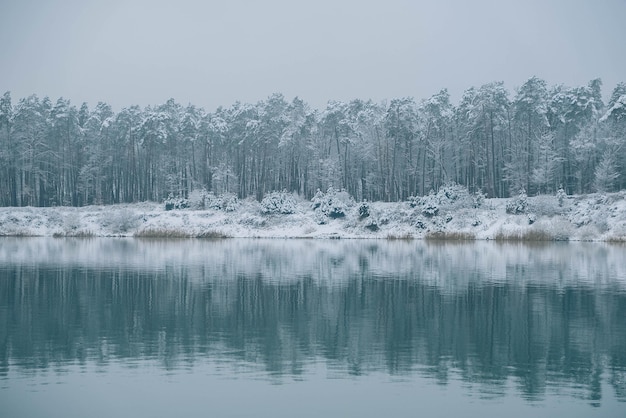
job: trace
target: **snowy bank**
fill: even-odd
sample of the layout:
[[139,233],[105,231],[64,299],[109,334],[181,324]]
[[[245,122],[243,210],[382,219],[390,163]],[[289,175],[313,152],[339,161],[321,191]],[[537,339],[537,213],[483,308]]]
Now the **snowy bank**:
[[181,205],[181,209],[165,210],[164,203],[145,203],[104,206],[39,208],[31,207],[0,207],[0,236],[31,236],[80,237],[103,236],[136,237],[180,237],[315,238],[438,239],[604,241],[626,242],[626,192],[572,196],[521,196],[505,199],[483,199],[453,187],[442,189],[439,193],[395,203],[375,202],[356,203],[339,192],[322,193],[310,202],[282,193],[271,194],[274,200],[260,202],[250,199],[230,202],[226,205]]

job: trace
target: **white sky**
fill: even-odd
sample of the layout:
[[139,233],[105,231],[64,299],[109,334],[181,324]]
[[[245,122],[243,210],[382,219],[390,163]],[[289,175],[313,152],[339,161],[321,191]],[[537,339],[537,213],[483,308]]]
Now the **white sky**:
[[236,100],[253,103],[279,91],[289,100],[297,95],[316,108],[323,108],[328,100],[374,99],[379,100],[408,96],[423,99],[447,87],[456,104],[466,88],[500,80],[512,91],[534,74],[551,84],[582,85],[594,78],[603,78],[605,101],[617,82],[626,81],[626,0],[434,0],[430,1],[406,0],[325,0],[307,1],[285,0],[222,0],[218,1],[184,0],[115,0],[99,1],[77,0],[4,0],[0,4],[0,94],[10,90],[14,101],[34,93],[43,96],[68,98],[77,105],[86,100],[92,107],[101,100],[117,109],[135,104],[143,106],[163,103],[170,97],[183,104],[191,103],[212,111],[220,105],[229,106]]

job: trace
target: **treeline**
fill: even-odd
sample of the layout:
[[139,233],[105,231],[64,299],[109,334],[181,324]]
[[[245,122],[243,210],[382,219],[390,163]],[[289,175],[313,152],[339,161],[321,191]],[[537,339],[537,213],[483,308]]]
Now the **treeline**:
[[466,90],[457,106],[452,104],[446,89],[423,101],[410,98],[394,99],[386,103],[358,100],[328,103],[324,110],[314,110],[298,97],[289,102],[279,93],[255,104],[238,103],[209,113],[193,105],[183,106],[171,99],[162,105],[145,107],[132,106],[115,113],[108,104],[100,102],[92,110],[84,103],[78,108],[62,97],[55,102],[33,95],[13,103],[9,91],[0,100],[0,206],[37,206],[105,204],[163,199],[169,195],[187,197],[192,190],[201,188],[218,193],[229,192],[260,199],[268,191],[285,189],[311,198],[317,190],[332,186],[346,189],[356,199],[395,201],[414,195],[423,195],[453,181],[492,197],[506,197],[524,190],[529,194],[552,193],[562,187],[568,194],[626,189],[626,83],[617,84],[607,104],[603,103],[599,78],[579,87],[550,86],[543,80],[532,76],[512,96],[501,81]]

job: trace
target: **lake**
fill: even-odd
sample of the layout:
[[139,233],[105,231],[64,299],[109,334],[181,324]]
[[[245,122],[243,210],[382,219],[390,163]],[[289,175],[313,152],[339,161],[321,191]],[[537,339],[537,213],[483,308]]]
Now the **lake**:
[[511,417],[626,417],[626,247],[596,243],[505,244],[492,242],[444,243],[421,241],[350,240],[187,240],[0,238],[0,416],[7,417],[315,417],[504,416]]

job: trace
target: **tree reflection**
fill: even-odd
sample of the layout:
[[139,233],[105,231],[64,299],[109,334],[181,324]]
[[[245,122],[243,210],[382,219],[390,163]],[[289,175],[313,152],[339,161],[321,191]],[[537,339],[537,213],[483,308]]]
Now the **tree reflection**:
[[[105,365],[114,360],[133,365],[145,360],[156,360],[166,369],[177,369],[207,358],[233,363],[258,365],[269,375],[304,375],[311,362],[323,361],[339,374],[361,375],[380,370],[393,375],[420,374],[443,384],[458,376],[497,396],[513,381],[524,398],[540,400],[549,388],[581,388],[577,395],[598,403],[602,397],[602,382],[605,378],[620,399],[626,398],[626,293],[612,281],[600,276],[601,285],[565,279],[551,283],[528,276],[542,273],[550,277],[572,272],[551,259],[530,263],[491,260],[488,268],[468,266],[467,247],[411,248],[413,267],[381,272],[379,258],[388,249],[385,243],[359,244],[343,259],[324,251],[317,251],[306,269],[288,270],[280,252],[263,251],[263,257],[254,257],[256,249],[247,254],[258,264],[258,272],[243,271],[226,256],[218,264],[172,263],[156,269],[142,266],[109,267],[64,263],[63,267],[50,262],[14,263],[3,262],[0,283],[0,374],[6,375],[10,367],[24,372],[55,368],[68,363]],[[336,280],[338,266],[343,266],[341,278]]]

